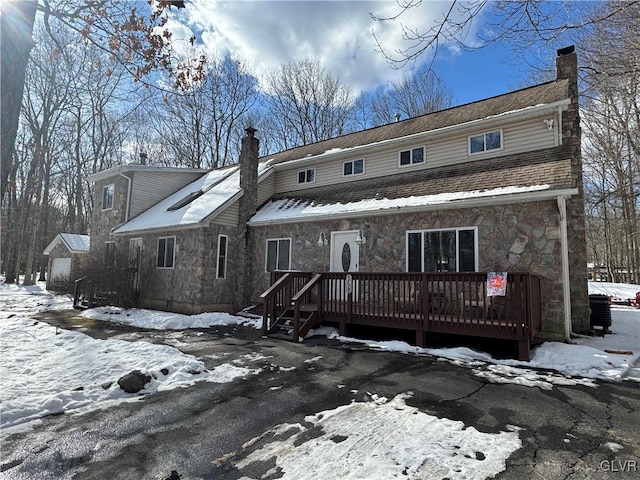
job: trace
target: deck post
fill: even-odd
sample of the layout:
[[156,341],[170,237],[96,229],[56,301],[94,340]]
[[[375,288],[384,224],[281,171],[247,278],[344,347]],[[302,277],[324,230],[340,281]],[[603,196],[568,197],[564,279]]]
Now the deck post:
[[523,340],[519,340],[518,343],[518,357],[520,361],[530,362],[530,347],[529,340],[530,339],[526,338]]

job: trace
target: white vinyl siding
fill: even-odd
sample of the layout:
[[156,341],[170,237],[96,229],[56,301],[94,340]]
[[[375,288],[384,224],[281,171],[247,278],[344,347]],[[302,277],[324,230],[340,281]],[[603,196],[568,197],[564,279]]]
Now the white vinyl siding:
[[[502,127],[503,141],[503,150],[491,151],[478,156],[468,156],[468,141],[469,133],[427,140],[425,145],[428,152],[428,162],[413,165],[408,169],[412,172],[418,170],[474,161],[482,161],[489,157],[510,155],[554,147],[555,135],[553,130],[548,130],[541,117]],[[307,188],[327,185],[404,173],[406,169],[398,169],[398,152],[415,146],[415,140],[404,148],[395,147],[366,152],[366,170],[364,175],[354,176],[344,176],[342,166],[349,159],[346,154],[333,160],[314,164],[316,171],[316,183],[311,185],[297,183],[297,173],[300,169],[276,171],[274,193],[283,193]]]

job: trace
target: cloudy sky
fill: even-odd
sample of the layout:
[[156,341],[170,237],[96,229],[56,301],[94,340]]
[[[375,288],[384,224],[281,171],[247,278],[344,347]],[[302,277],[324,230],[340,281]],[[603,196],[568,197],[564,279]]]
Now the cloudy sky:
[[[243,59],[257,77],[287,62],[304,58],[316,59],[329,71],[339,75],[340,79],[357,93],[370,90],[398,79],[406,72],[391,68],[377,50],[373,34],[377,36],[388,51],[406,48],[407,44],[402,39],[402,26],[423,29],[437,18],[441,18],[450,5],[446,2],[425,0],[422,6],[402,16],[402,22],[375,22],[370,16],[389,17],[398,13],[399,7],[395,1],[283,1],[263,0],[241,1],[190,0],[180,15],[186,19],[187,30],[174,29],[174,37],[188,38],[190,31],[197,35],[210,53],[231,53],[234,57]],[[500,94],[524,86],[521,81],[522,65],[514,65],[508,47],[490,48],[475,52],[463,52],[446,45],[440,52],[434,68],[454,94],[455,103],[460,104]],[[477,21],[474,28],[483,29],[483,21]],[[549,52],[555,52],[553,45]]]

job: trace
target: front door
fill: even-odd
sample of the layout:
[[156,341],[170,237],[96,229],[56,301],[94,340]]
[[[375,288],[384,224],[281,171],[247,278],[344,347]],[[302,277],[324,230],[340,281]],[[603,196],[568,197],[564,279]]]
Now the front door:
[[[340,231],[331,233],[331,242],[330,271],[335,272],[358,272],[359,268],[359,247],[355,241],[358,235],[358,231]],[[344,281],[340,280],[336,284],[331,286],[332,298],[344,299],[345,295],[340,292],[346,292],[345,288]],[[352,284],[353,295],[357,295],[357,285],[355,281]]]

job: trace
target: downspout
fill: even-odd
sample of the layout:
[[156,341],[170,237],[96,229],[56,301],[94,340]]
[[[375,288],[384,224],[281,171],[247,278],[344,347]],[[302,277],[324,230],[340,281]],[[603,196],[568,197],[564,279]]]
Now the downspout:
[[571,339],[572,333],[571,310],[571,295],[569,269],[568,236],[566,206],[566,200],[564,196],[557,196],[557,203],[560,216],[560,229],[561,251],[561,271],[563,296],[564,324],[564,340],[569,343],[574,343]]
[[125,213],[125,218],[123,223],[126,223],[129,219],[130,210],[131,196],[131,178],[121,173],[118,173],[118,175],[124,177],[127,181],[127,197]]

